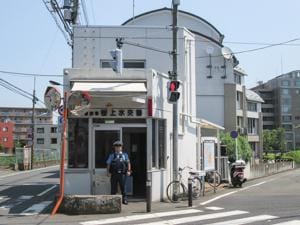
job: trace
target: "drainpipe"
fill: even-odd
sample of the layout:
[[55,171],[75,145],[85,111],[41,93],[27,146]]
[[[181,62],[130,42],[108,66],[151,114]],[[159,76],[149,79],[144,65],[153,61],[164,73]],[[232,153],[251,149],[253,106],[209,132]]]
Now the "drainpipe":
[[67,93],[65,90],[64,95],[64,101],[63,122],[62,144],[61,155],[60,174],[60,190],[59,197],[54,208],[53,209],[51,213],[51,216],[54,216],[59,208],[63,200],[64,194],[64,186],[65,182],[64,177],[64,164],[65,160],[66,142],[67,123]]

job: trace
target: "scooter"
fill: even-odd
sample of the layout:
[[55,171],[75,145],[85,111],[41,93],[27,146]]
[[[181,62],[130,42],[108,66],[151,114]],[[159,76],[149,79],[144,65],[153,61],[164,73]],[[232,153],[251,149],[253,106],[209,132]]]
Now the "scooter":
[[242,187],[243,183],[244,183],[248,180],[244,177],[244,173],[245,165],[246,167],[245,161],[241,160],[237,160],[236,162],[232,163],[230,173],[231,178],[231,182],[233,186],[234,187],[238,187],[236,186]]

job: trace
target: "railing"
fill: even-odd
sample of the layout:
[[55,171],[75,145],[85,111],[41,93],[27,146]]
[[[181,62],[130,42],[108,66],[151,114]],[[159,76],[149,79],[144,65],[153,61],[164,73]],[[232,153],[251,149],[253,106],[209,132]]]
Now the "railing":
[[218,157],[215,157],[215,160],[216,170],[220,173],[222,181],[223,180],[228,180],[229,178],[229,171],[228,173],[229,169],[228,158],[227,156],[221,156],[220,159],[220,166],[219,170],[217,167],[218,163]]

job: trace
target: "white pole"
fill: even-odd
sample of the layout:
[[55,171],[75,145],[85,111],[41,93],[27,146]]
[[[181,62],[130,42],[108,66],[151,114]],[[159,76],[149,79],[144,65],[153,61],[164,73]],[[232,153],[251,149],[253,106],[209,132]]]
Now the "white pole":
[[238,159],[238,155],[237,142],[237,138],[235,138],[235,148],[236,162]]

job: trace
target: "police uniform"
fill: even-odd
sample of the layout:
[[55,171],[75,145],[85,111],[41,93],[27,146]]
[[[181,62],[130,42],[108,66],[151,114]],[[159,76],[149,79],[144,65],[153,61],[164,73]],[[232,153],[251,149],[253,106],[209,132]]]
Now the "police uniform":
[[[126,174],[128,170],[128,165],[130,162],[129,158],[127,153],[120,151],[122,152],[115,152],[110,154],[106,162],[110,167],[110,171],[109,172],[111,175],[111,180],[110,178],[111,184],[111,194],[114,195],[117,193],[117,188],[119,183],[122,195],[122,200],[124,204],[127,204],[126,186],[126,182],[127,178]],[[122,142],[118,141],[117,141],[113,144],[114,146],[118,145],[122,146]]]

